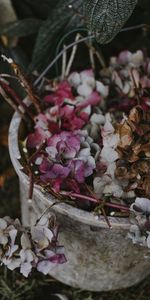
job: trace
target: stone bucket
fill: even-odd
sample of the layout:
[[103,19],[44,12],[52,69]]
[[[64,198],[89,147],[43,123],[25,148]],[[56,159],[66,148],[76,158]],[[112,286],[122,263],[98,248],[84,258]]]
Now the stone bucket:
[[[133,245],[132,241],[127,238],[127,233],[130,227],[129,218],[119,218],[109,217],[113,229],[109,229],[103,217],[99,221],[95,218],[94,214],[71,206],[71,205],[61,203],[53,207],[51,211],[56,214],[58,223],[61,224],[61,231],[59,237],[60,244],[64,245],[67,259],[67,263],[55,267],[51,270],[50,275],[61,282],[71,286],[85,290],[94,291],[105,291],[124,288],[134,285],[144,279],[150,272],[150,261],[145,258],[147,254],[147,248],[137,245]],[[20,184],[20,195],[22,215],[22,221],[24,225],[32,224],[43,212],[47,208],[56,201],[50,194],[44,194],[39,186],[35,186],[33,200],[32,209],[27,202],[28,196],[29,181],[27,176],[21,171],[21,165],[17,159],[20,155],[18,143],[19,137],[19,130],[22,118],[16,112],[12,119],[9,132],[9,146],[10,156],[14,167],[18,175]]]

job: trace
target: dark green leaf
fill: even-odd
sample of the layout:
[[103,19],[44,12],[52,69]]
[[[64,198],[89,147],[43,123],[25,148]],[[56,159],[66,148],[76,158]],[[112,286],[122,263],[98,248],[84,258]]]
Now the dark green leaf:
[[[30,71],[35,70],[33,69],[38,69],[42,66],[43,68],[43,61],[50,56],[50,52],[51,50],[54,46],[53,42],[55,37],[55,42],[57,41],[56,40],[60,34],[70,21],[73,17],[73,22],[74,20],[74,14],[75,16],[74,10],[69,8],[68,5],[73,5],[74,9],[81,10],[82,4],[82,0],[60,0],[56,7],[52,11],[47,19],[41,27],[36,41],[35,48],[33,52],[32,62],[30,66]],[[79,17],[76,16],[77,20]]]
[[25,19],[16,21],[6,24],[5,25],[0,27],[0,35],[4,35],[4,34],[10,37],[16,36],[19,37],[27,36],[35,33],[38,31],[43,21],[39,20],[40,19],[28,18],[30,19]]
[[85,15],[88,25],[89,30],[94,33],[96,37],[98,42],[102,44],[105,44],[111,41],[121,29],[128,19],[132,13],[136,5],[138,0],[83,0],[84,4],[84,11]]
[[28,18],[33,17],[42,19],[46,19],[48,16],[50,12],[57,4],[59,0],[26,0],[20,1],[22,0],[11,0],[19,18],[23,19],[24,18]]

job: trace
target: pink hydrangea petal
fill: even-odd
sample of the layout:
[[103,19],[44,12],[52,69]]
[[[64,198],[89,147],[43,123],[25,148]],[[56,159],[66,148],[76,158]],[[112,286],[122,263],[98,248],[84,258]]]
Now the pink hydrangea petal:
[[40,172],[42,173],[46,173],[50,170],[53,165],[53,163],[48,160],[49,159],[43,158],[42,162],[39,167]]
[[85,181],[84,174],[84,163],[80,160],[73,160],[75,161],[71,161],[69,167],[71,168],[72,172],[72,176],[76,179],[78,183],[83,183]]
[[64,186],[65,190],[73,191],[77,193],[80,193],[80,189],[79,185],[76,181],[75,179],[67,178],[67,181],[64,182]]
[[42,129],[46,129],[48,125],[48,121],[46,115],[41,113],[35,117],[35,121],[36,123],[35,128],[39,128],[38,127]]
[[48,103],[60,106],[63,104],[65,99],[72,99],[74,98],[72,94],[72,90],[70,85],[67,81],[63,81],[59,83],[57,87],[57,90],[53,93],[44,97],[44,101]]
[[67,167],[65,167],[59,164],[54,164],[56,165],[53,165],[51,169],[43,175],[40,176],[41,180],[46,182],[48,180],[58,178],[65,178],[69,175],[70,171],[71,170]]
[[45,131],[41,130],[43,129],[38,128],[36,129],[35,129],[34,133],[29,134],[27,138],[27,147],[32,148],[34,148],[41,145],[43,143],[47,136],[46,135]]
[[66,258],[64,254],[56,254],[50,258],[50,261],[56,264],[61,264],[66,263],[67,259],[66,261]]
[[53,190],[58,193],[60,192],[62,183],[63,182],[62,178],[55,178],[57,179],[52,179],[51,181]]
[[92,106],[99,104],[102,99],[100,95],[100,94],[95,91],[88,97],[87,97],[85,101],[79,104],[78,103],[77,110],[78,110],[83,108],[89,105],[93,105]]

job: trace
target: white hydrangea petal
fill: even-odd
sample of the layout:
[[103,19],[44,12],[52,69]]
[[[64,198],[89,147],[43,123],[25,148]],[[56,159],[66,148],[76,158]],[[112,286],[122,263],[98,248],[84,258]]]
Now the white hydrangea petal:
[[89,105],[87,106],[80,111],[83,112],[84,112],[88,114],[89,116],[91,113],[91,105]]
[[115,131],[115,130],[111,122],[111,118],[109,113],[107,114],[106,114],[105,118],[105,122],[104,126],[102,130],[102,136],[105,136],[109,134],[113,134]]
[[101,125],[105,123],[105,116],[101,114],[93,113],[90,119],[91,123],[96,123],[97,125]]
[[119,143],[120,139],[119,134],[111,134],[107,135],[103,137],[103,146],[106,147],[114,147],[116,148]]
[[32,269],[32,267],[31,263],[27,262],[23,262],[25,263],[22,263],[20,269],[20,273],[24,275],[23,276],[27,278],[30,273]]
[[54,294],[54,296],[58,298],[60,300],[68,300],[68,297],[64,296],[66,295],[60,294]]
[[102,160],[106,162],[111,163],[115,161],[119,158],[118,154],[115,150],[110,147],[103,147],[102,151],[101,152],[101,156]]
[[46,248],[47,246],[48,248],[49,243],[48,239],[44,234],[44,229],[46,228],[42,228],[35,226],[37,227],[32,227],[31,231],[32,239],[37,245],[37,248],[41,250]]
[[4,233],[0,232],[0,244],[5,245],[8,243],[8,237],[2,234]]
[[147,239],[147,245],[149,249],[150,247],[150,234],[149,232]]
[[6,251],[6,256],[10,257],[18,250],[19,246],[17,245],[11,245],[13,246],[9,246],[9,248],[7,252]]
[[0,218],[0,229],[3,230],[7,228],[7,222],[2,218]]
[[108,177],[106,176],[102,178],[100,177],[95,177],[93,183],[94,191],[96,195],[101,197],[101,196],[103,193],[103,191],[107,182],[109,182],[112,180]]
[[105,175],[106,173],[109,177],[110,175],[113,180],[114,178],[114,176],[116,168],[116,163],[114,162],[113,162],[108,165]]
[[31,243],[27,234],[28,233],[23,233],[21,237],[21,245],[23,249],[30,249],[31,247]]
[[51,241],[53,237],[53,233],[50,229],[46,228],[44,228],[44,233],[46,237],[47,237],[50,242],[51,242]]
[[101,95],[104,97],[108,97],[109,91],[109,87],[104,85],[101,81],[96,81],[96,89],[100,94]]
[[80,73],[81,78],[81,82],[84,84],[85,83],[93,88],[92,89],[96,88],[95,87],[95,78],[94,74],[92,70],[85,70]]
[[86,83],[79,85],[77,89],[78,94],[82,96],[87,97],[91,95],[93,90],[91,86],[90,86]]
[[134,204],[142,210],[143,212],[148,213],[150,214],[150,200],[146,198],[143,198],[137,197]]
[[15,241],[17,234],[17,230],[15,228],[9,231],[9,235],[11,239],[11,243],[14,244],[15,242]]
[[49,223],[49,216],[47,215],[43,215],[40,219],[37,224],[37,226],[40,225],[41,226],[48,227]]
[[37,269],[38,271],[44,273],[42,274],[47,275],[50,271],[52,269],[57,265],[47,260],[43,261],[45,260],[42,261],[37,264]]
[[136,52],[132,54],[131,61],[135,66],[139,67],[144,61],[144,56],[142,51],[140,50],[136,51]]
[[81,82],[81,78],[79,73],[78,72],[75,72],[71,73],[67,80],[69,80],[67,81],[71,84],[70,85],[76,88]]
[[87,156],[90,156],[91,152],[90,154],[90,148],[84,148],[80,150],[78,154],[78,157],[85,157],[87,160]]
[[19,254],[20,254],[21,261],[24,262],[32,262],[34,259],[34,253],[29,249],[26,250],[22,249]]
[[112,195],[117,198],[120,198],[122,196],[123,192],[123,191],[120,185],[114,182],[111,182],[111,184],[105,185],[105,187],[103,191],[103,194],[108,194]]
[[45,149],[49,156],[54,159],[58,153],[57,149],[55,148],[57,147],[50,146],[48,147],[45,148]]
[[21,263],[21,259],[19,258],[14,258],[10,259],[4,258],[2,260],[3,264],[7,266],[8,269],[13,270],[19,267]]

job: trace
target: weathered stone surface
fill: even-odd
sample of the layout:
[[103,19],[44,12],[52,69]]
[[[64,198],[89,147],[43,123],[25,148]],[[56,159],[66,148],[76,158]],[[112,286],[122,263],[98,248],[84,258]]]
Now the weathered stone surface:
[[[104,291],[128,287],[139,282],[150,273],[150,260],[146,258],[148,250],[141,246],[133,245],[131,241],[126,238],[128,230],[130,226],[128,219],[110,218],[112,229],[109,229],[104,219],[96,220],[93,214],[73,207],[66,204],[59,204],[54,206],[51,212],[55,212],[58,221],[61,225],[61,229],[59,241],[64,245],[68,262],[65,264],[57,266],[52,270],[50,275],[64,283],[72,286],[87,290],[96,291]],[[11,123],[9,135],[9,146],[11,159],[20,181],[20,194],[22,209],[22,220],[24,224],[28,225],[35,222],[36,218],[39,217],[44,210],[57,200],[48,195],[42,193],[39,187],[35,187],[34,192],[33,204],[30,208],[27,203],[28,193],[28,177],[20,170],[21,166],[17,159],[19,155],[18,140],[18,130],[20,122],[20,118],[16,113]]]

